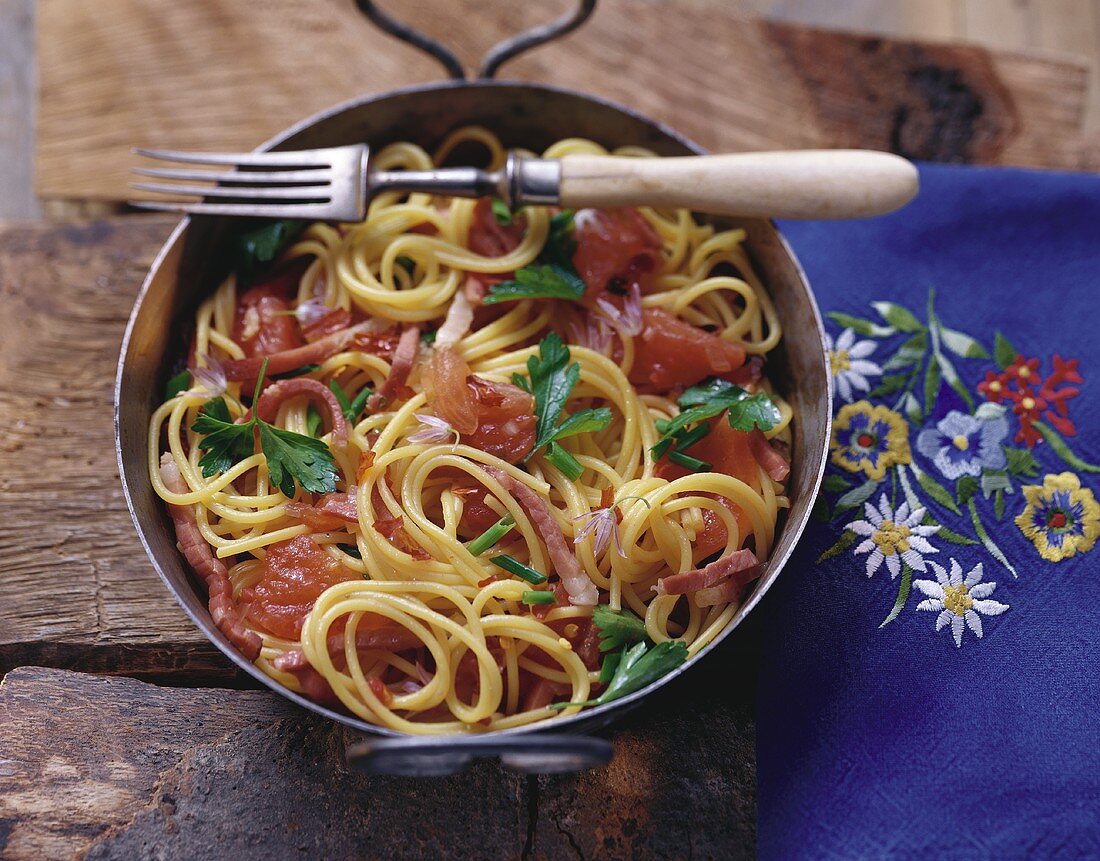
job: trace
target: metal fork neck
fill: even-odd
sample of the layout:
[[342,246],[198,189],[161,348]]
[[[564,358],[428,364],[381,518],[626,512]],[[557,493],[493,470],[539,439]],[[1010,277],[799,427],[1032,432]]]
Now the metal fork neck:
[[531,158],[510,152],[503,168],[493,171],[476,168],[460,167],[415,171],[397,171],[373,170],[368,173],[368,193],[370,197],[385,191],[418,192],[464,198],[491,196],[500,197],[512,210],[527,205],[554,205],[560,202],[561,165],[558,160]]

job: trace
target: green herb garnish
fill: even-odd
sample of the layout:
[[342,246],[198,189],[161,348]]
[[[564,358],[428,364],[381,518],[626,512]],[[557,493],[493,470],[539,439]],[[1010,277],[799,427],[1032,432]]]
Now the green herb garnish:
[[[597,706],[626,696],[649,685],[685,662],[687,658],[687,646],[681,641],[667,641],[651,647],[644,640],[626,650],[618,661],[602,694],[597,698],[581,702],[553,703],[550,708],[561,709],[573,706]],[[604,672],[608,668],[605,661]]]
[[362,559],[362,555],[357,545],[345,544],[338,544],[337,547],[347,555],[357,559]]
[[599,678],[599,683],[603,685],[608,685],[613,677],[615,672],[622,657],[622,651],[616,651],[605,654],[601,666],[601,670]]
[[373,391],[370,386],[364,387],[357,395],[354,400],[349,401],[345,393],[335,380],[330,380],[330,387],[339,402],[342,412],[346,420],[353,423],[357,421]]
[[780,420],[779,410],[766,393],[751,394],[739,386],[724,380],[714,379],[688,389],[677,399],[682,410],[680,414],[662,424],[662,437],[652,449],[653,456],[658,459],[674,446],[682,451],[687,445],[681,445],[681,434],[690,426],[728,411],[728,420],[731,427],[737,430],[748,431],[758,428],[763,431],[771,430]]
[[277,220],[237,237],[234,244],[233,254],[238,280],[242,286],[248,285],[255,274],[265,264],[272,262],[297,234],[307,222],[295,220]]
[[489,304],[533,298],[548,298],[578,300],[583,297],[586,286],[572,262],[572,257],[576,247],[573,237],[573,212],[566,210],[552,216],[547,240],[535,263],[517,270],[514,279],[491,286],[488,295],[484,297],[483,304]]
[[479,556],[495,544],[509,532],[515,525],[514,519],[510,514],[505,516],[479,536],[471,541],[467,548],[472,555]]
[[323,426],[323,422],[321,414],[313,404],[310,404],[307,410],[306,420],[308,434],[312,437],[316,438],[320,437]]
[[290,379],[314,372],[320,368],[320,364],[315,363],[311,363],[281,374],[271,376],[270,379],[274,381]]
[[525,591],[522,595],[522,603],[530,605],[546,605],[558,603],[554,593],[547,591]]
[[626,644],[632,644],[642,641],[647,637],[643,620],[631,611],[626,609],[614,610],[608,605],[596,605],[593,611],[592,619],[598,630],[601,639],[600,652],[612,651]]
[[540,585],[548,580],[547,576],[524,564],[510,555],[502,554],[490,558],[490,562],[508,572],[534,585]]
[[170,400],[191,387],[191,375],[189,370],[185,369],[168,380],[165,387],[165,400]]
[[[294,497],[296,481],[305,490],[312,493],[334,492],[336,475],[333,457],[327,445],[315,438],[274,427],[253,414],[249,422],[233,424],[225,399],[217,398],[206,403],[190,429],[204,435],[198,447],[205,452],[199,463],[205,478],[229,470],[233,464],[252,455],[255,450],[256,434],[258,428],[261,449],[266,457],[268,472],[272,482],[288,497]],[[267,365],[266,359],[258,377],[252,403],[257,404]]]
[[422,344],[429,345],[434,344],[439,330],[427,330],[422,332],[420,338]]
[[696,458],[685,453],[677,448],[667,452],[668,459],[673,463],[694,472],[707,472],[712,470],[712,464],[706,461]]
[[498,224],[502,226],[508,226],[512,224],[513,220],[513,214],[506,203],[502,199],[496,198],[491,199],[491,210]]

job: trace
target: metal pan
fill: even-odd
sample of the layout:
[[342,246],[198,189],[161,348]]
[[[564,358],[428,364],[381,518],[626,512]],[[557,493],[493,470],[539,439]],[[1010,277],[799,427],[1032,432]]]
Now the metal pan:
[[[147,426],[171,367],[183,350],[181,338],[199,301],[214,289],[228,269],[223,247],[240,225],[228,219],[185,219],[181,221],[157,256],[139,294],[124,337],[115,387],[116,453],[127,504],[149,558],[172,594],[207,637],[246,673],[301,706],[367,734],[363,742],[349,749],[350,765],[365,771],[412,774],[450,773],[477,757],[498,756],[510,768],[535,772],[574,770],[610,760],[608,742],[582,734],[602,728],[661,686],[694,667],[734,631],[776,579],[805,527],[824,469],[830,433],[830,386],[821,320],[804,272],[774,225],[768,220],[732,221],[747,230],[746,247],[775,304],[785,334],[780,346],[769,355],[769,376],[794,408],[792,467],[788,491],[792,503],[760,580],[728,627],[694,658],[647,688],[609,704],[545,724],[465,737],[409,737],[327,708],[286,689],[249,662],[222,636],[210,618],[204,586],[192,575],[179,551],[165,507],[150,485],[146,452]],[[583,0],[574,14],[497,46],[487,55],[478,78],[466,81],[456,58],[443,47],[386,16],[368,0],[358,4],[378,26],[436,56],[456,80],[397,90],[348,102],[299,123],[262,145],[259,150],[298,149],[366,142],[377,148],[394,141],[411,140],[430,150],[452,129],[473,123],[498,132],[505,145],[539,151],[562,137],[587,137],[607,146],[640,145],[667,156],[703,153],[700,147],[676,132],[623,106],[580,93],[552,87],[490,80],[498,65],[521,51],[575,28],[591,13],[596,0]]]

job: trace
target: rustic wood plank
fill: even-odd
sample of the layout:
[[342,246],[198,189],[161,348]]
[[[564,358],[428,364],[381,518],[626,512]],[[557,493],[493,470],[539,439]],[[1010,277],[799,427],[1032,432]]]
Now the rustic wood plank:
[[745,684],[735,668],[723,676],[723,686],[679,681],[613,738],[617,757],[610,767],[580,775],[533,778],[502,771],[496,763],[480,763],[461,775],[428,781],[360,776],[343,771],[343,751],[352,734],[333,723],[294,708],[270,693],[157,687],[129,679],[99,677],[41,668],[18,668],[0,686],[0,856],[15,861],[45,857],[237,859],[378,857],[463,858],[752,858],[754,839],[753,727],[745,705],[730,699],[731,683]]
[[[744,20],[709,4],[651,5],[632,0],[604,0],[592,20],[576,34],[509,64],[506,76],[572,86],[629,103],[674,125],[715,149],[858,144],[882,148],[890,145],[889,136],[858,137],[920,98],[929,76],[960,83],[983,112],[982,122],[1004,130],[992,145],[955,147],[987,162],[1074,167],[1089,163],[1081,128],[1086,68],[1071,62],[1035,62],[1013,54],[993,56],[978,48],[897,43],[899,52],[933,66],[886,62],[871,42],[792,25]],[[250,147],[296,119],[355,95],[440,77],[435,65],[409,48],[373,31],[350,4],[327,0],[265,0],[247,5],[221,0],[201,4],[118,0],[109,15],[79,0],[43,0],[40,11],[39,42],[41,77],[36,187],[43,196],[118,199],[126,195],[127,147],[137,144],[217,149]],[[400,11],[471,58],[496,39],[545,19],[553,11],[542,4],[510,4],[491,13],[474,0],[405,0]],[[862,58],[858,73],[874,79],[873,92],[852,86],[850,60]],[[788,46],[795,41],[812,45],[813,50],[793,55]],[[852,50],[868,46],[866,57]]]
[[113,451],[112,396],[114,368],[124,325],[140,282],[171,221],[131,217],[109,222],[59,226],[12,224],[0,227],[0,306],[6,323],[0,345],[0,543],[0,672],[20,663],[44,663],[103,672],[235,678],[224,659],[179,610],[145,558],[123,503]]

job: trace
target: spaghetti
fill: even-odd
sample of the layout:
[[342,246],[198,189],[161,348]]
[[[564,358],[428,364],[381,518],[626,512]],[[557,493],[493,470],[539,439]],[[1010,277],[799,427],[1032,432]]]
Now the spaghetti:
[[[415,734],[503,729],[569,714],[635,689],[704,647],[729,623],[771,548],[785,497],[790,408],[772,392],[761,368],[782,335],[773,308],[742,247],[744,233],[699,223],[686,211],[635,210],[562,212],[533,208],[511,214],[500,203],[385,194],[374,200],[360,225],[308,224],[253,284],[233,274],[197,310],[186,381],[154,412],[149,429],[149,471],[154,488],[169,506],[186,559],[208,585],[215,622],[265,673],[295,691],[382,726]],[[381,169],[424,169],[443,162],[458,145],[481,144],[493,168],[506,158],[499,140],[482,128],[455,131],[432,156],[409,142],[388,146],[375,157]],[[605,152],[593,142],[570,138],[548,148],[546,157]]]

